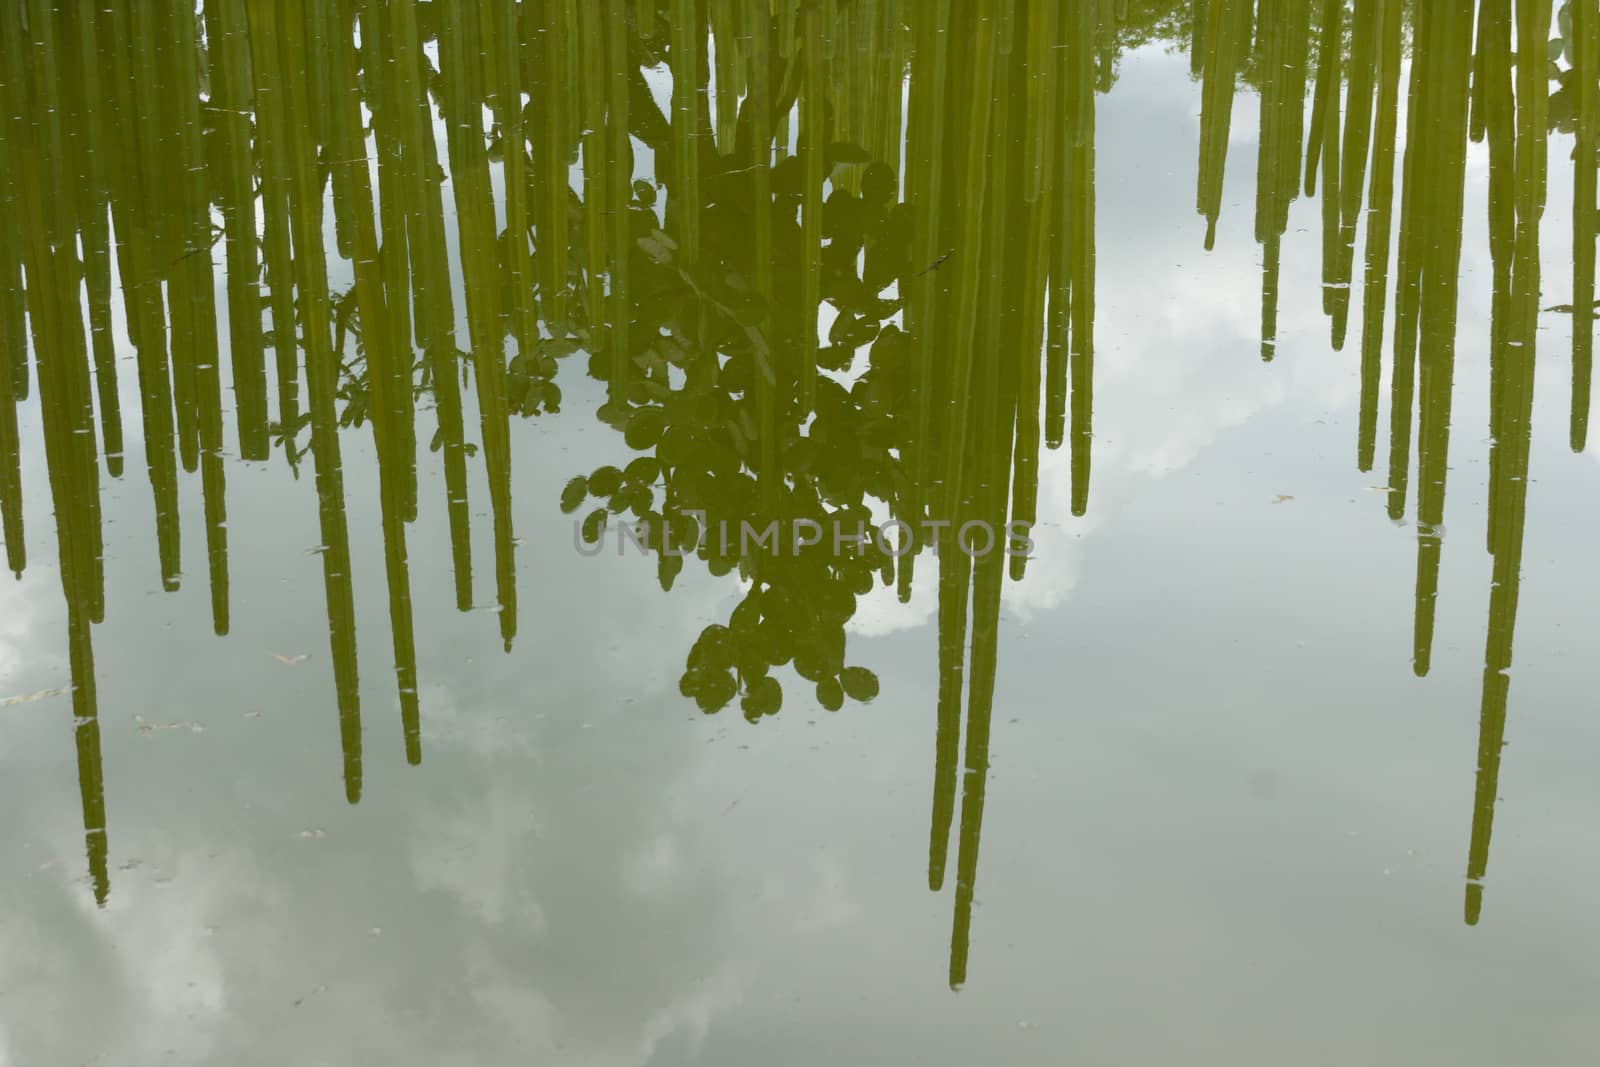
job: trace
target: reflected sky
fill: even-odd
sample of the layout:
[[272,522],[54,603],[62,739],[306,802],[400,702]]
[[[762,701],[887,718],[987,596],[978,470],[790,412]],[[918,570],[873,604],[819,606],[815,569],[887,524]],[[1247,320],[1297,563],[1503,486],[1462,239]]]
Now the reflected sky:
[[[1500,801],[1477,926],[1461,922],[1469,830],[1480,816],[1484,632],[1503,573],[1486,550],[1498,313],[1491,145],[1468,142],[1462,156],[1447,498],[1426,677],[1415,675],[1419,537],[1415,501],[1390,519],[1391,344],[1384,345],[1374,468],[1360,471],[1360,298],[1342,352],[1329,348],[1323,201],[1302,194],[1285,206],[1272,361],[1262,362],[1261,86],[1250,70],[1236,88],[1212,248],[1195,205],[1205,81],[1185,39],[1130,45],[1094,102],[1092,492],[1069,440],[1038,452],[1035,557],[999,586],[986,754],[940,760],[941,677],[983,640],[984,616],[951,631],[948,553],[922,552],[906,597],[878,579],[841,622],[847,663],[873,671],[879,694],[830,712],[822,690],[785,663],[781,713],[744,720],[750,681],[714,716],[679,690],[708,628],[727,626],[753,587],[781,582],[749,561],[718,577],[702,560],[673,576],[669,593],[657,559],[581,556],[563,492],[574,478],[660,454],[618,411],[646,360],[619,372],[607,346],[634,335],[700,338],[707,318],[681,297],[637,289],[619,319],[614,275],[591,289],[590,256],[615,256],[614,215],[587,212],[641,180],[659,190],[650,212],[677,247],[760,264],[748,218],[720,214],[754,180],[716,139],[738,123],[714,91],[693,104],[713,147],[699,154],[704,210],[687,224],[673,218],[680,174],[633,138],[626,173],[586,166],[583,107],[617,69],[553,42],[570,30],[583,42],[613,29],[595,14],[620,14],[632,48],[665,40],[627,102],[673,114],[673,16],[664,2],[643,36],[640,11],[574,8],[524,43],[578,86],[568,175],[573,241],[537,240],[547,201],[509,205],[498,112],[486,67],[477,107],[450,97],[451,40],[417,45],[442,72],[415,141],[392,150],[427,152],[427,130],[443,181],[385,160],[372,120],[366,238],[350,219],[335,165],[289,246],[314,234],[325,249],[327,334],[346,347],[337,386],[320,400],[303,347],[297,403],[308,422],[288,463],[277,429],[285,399],[275,375],[271,284],[240,286],[223,233],[205,282],[217,313],[223,413],[221,446],[206,445],[197,417],[191,473],[174,424],[170,447],[181,566],[163,560],[162,507],[147,470],[148,390],[121,285],[108,303],[126,473],[96,478],[104,543],[104,621],[92,625],[99,757],[105,802],[103,874],[87,841],[73,694],[0,706],[7,906],[0,910],[0,1062],[481,1063],[535,1055],[560,1064],[811,1062],[1575,1062],[1593,1043],[1591,958],[1600,942],[1585,889],[1597,875],[1586,651],[1598,624],[1589,529],[1596,448],[1570,450],[1572,315],[1541,312]],[[63,595],[54,422],[38,393],[17,405],[26,571],[0,587],[0,698],[79,686],[68,639],[81,608]],[[372,293],[414,291],[415,451],[394,444],[404,423],[352,385],[383,370],[367,327]],[[1540,309],[1568,302],[1573,266],[1573,136],[1537,137],[1548,171],[1535,293]],[[427,280],[384,275],[384,182],[436,198],[438,229],[410,269]],[[263,317],[261,430],[247,461],[229,309],[260,290]],[[801,321],[823,296],[808,299],[803,266],[775,253],[759,329]],[[961,260],[906,278],[943,245],[912,227],[895,292],[935,278],[960,325]],[[636,247],[633,284],[691,277],[689,288],[730,323],[740,280],[673,272]],[[984,332],[1028,320],[1011,299],[974,305],[976,384],[998,353],[1027,350]],[[948,772],[949,876],[928,892],[930,795]],[[415,667],[399,664],[394,538],[403,530]],[[802,466],[762,485],[766,458],[751,435],[736,470],[754,494],[802,485]],[[950,479],[912,480],[874,514],[940,506]],[[797,370],[773,404],[804,425],[805,347],[777,347]],[[226,471],[226,521],[207,520],[202,466],[214,454]],[[720,5],[701,13],[707,80],[751,76],[718,65]],[[907,15],[907,121],[914,128],[921,26]],[[1009,428],[1000,465],[981,469],[972,502],[1015,473]],[[760,420],[760,387],[716,387],[731,409]],[[218,638],[217,532],[226,529],[227,636]],[[519,263],[501,234],[518,209],[536,237]],[[866,168],[832,159],[833,186],[857,197]],[[498,411],[484,394],[490,348],[508,373]],[[274,191],[264,169],[257,236],[266,259]],[[1002,162],[1026,167],[1026,94],[1016,93],[1017,149]],[[514,359],[537,352],[528,393],[510,399]],[[849,114],[840,141],[896,143]],[[928,188],[909,133],[904,199]],[[806,13],[769,47],[805,55]],[[1039,360],[1042,437],[1050,436],[1048,351]],[[872,370],[880,339],[852,355],[847,384]],[[453,416],[433,340],[449,337]],[[1403,110],[1396,168],[1397,230],[1407,142]],[[723,372],[740,374],[738,337],[723,343]],[[548,272],[575,279],[547,309]],[[529,167],[546,132],[531,107]],[[368,405],[362,425],[339,425],[352,400]],[[1308,54],[1305,107],[1311,109],[1318,39]],[[85,367],[94,364],[94,325],[83,315]],[[91,409],[104,466],[103,394]],[[676,366],[659,379],[675,390],[691,375]]]

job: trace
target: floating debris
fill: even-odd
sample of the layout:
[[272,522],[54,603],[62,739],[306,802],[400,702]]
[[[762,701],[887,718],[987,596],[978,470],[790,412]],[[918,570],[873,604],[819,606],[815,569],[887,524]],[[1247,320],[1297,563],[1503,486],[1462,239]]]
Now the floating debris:
[[0,707],[7,707],[26,704],[52,697],[69,694],[72,690],[73,686],[64,686],[0,699]]

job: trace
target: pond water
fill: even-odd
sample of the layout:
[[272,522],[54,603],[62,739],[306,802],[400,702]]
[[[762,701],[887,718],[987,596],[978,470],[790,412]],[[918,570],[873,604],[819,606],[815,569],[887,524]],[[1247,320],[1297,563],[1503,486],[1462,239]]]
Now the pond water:
[[1600,983],[1600,805],[1593,651],[1600,632],[1600,446],[1589,443],[1600,26],[1592,1],[1006,0],[162,0],[124,5],[17,0],[0,9],[0,501],[9,580],[0,588],[0,1064],[841,1064],[845,1063],[1576,1064],[1594,1056]]

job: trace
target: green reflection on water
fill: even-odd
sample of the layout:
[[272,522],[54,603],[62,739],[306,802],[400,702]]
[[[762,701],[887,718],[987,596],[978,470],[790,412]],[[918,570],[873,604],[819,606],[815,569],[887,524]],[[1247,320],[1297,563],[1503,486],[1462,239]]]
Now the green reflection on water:
[[[124,476],[112,304],[118,292],[135,362],[159,576],[169,591],[180,584],[179,489],[199,471],[214,630],[229,631],[226,423],[240,460],[313,464],[346,799],[361,799],[362,727],[341,435],[373,429],[396,681],[407,760],[423,758],[407,529],[425,506],[417,468],[419,401],[434,408],[458,609],[472,607],[468,462],[487,471],[500,635],[508,652],[518,632],[511,419],[560,411],[559,364],[582,351],[607,393],[599,414],[639,456],[574,477],[560,501],[592,542],[622,522],[645,530],[666,591],[686,560],[661,548],[667,534],[714,575],[738,574],[750,587],[725,624],[708,627],[688,652],[681,690],[708,713],[737,701],[753,723],[784,704],[775,668],[790,664],[829,711],[876,696],[879,679],[847,656],[845,627],[876,582],[910,599],[918,557],[937,569],[939,672],[928,885],[942,889],[957,836],[950,984],[966,980],[1005,578],[1027,580],[1026,558],[961,552],[955,530],[1038,518],[1040,448],[1068,448],[1072,514],[1088,511],[1093,439],[1096,95],[1111,89],[1122,49],[1155,40],[1188,47],[1201,90],[1195,196],[1209,249],[1224,224],[1223,182],[1239,88],[1260,100],[1254,236],[1263,248],[1260,357],[1276,354],[1280,256],[1294,199],[1320,195],[1323,305],[1334,350],[1345,347],[1361,232],[1359,469],[1374,467],[1389,295],[1393,290],[1388,515],[1403,518],[1414,470],[1418,534],[1413,668],[1429,672],[1443,542],[1468,142],[1487,141],[1493,286],[1489,551],[1494,555],[1465,917],[1478,921],[1506,716],[1527,491],[1547,131],[1575,132],[1571,315],[1592,319],[1600,21],[1590,3],[1563,5],[1550,43],[1551,1],[1197,0],[1193,5],[1025,0],[412,1],[221,0],[117,5],[29,0],[0,10],[0,513],[10,570],[26,568],[17,410],[37,382],[71,651],[75,732],[89,867],[98,902],[110,892],[91,629],[105,614],[99,471]],[[905,552],[843,553],[795,537],[796,519],[829,531],[889,517],[906,524]],[[1570,445],[1586,447],[1593,329],[1573,333]],[[778,523],[778,553],[710,532]],[[354,282],[344,293],[329,287],[329,233]],[[227,324],[225,376],[216,293],[219,242]],[[464,429],[475,398],[481,448]]]

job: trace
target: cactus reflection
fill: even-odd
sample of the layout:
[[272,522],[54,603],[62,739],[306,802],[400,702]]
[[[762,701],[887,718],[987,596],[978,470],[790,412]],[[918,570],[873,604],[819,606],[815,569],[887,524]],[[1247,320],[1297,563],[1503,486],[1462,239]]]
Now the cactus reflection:
[[[641,526],[666,590],[689,561],[743,582],[741,603],[689,649],[680,688],[707,713],[737,701],[751,722],[780,711],[787,665],[828,711],[878,695],[879,678],[847,656],[846,625],[876,583],[911,598],[918,558],[938,594],[938,696],[928,883],[941,888],[958,834],[949,981],[964,982],[988,766],[1003,579],[1026,580],[1026,553],[951,551],[962,528],[1028,528],[1037,520],[1041,448],[1068,450],[1072,514],[1089,509],[1094,406],[1096,95],[1111,89],[1121,48],[1153,40],[1187,46],[1201,90],[1196,198],[1208,248],[1227,219],[1221,190],[1240,83],[1260,97],[1254,238],[1263,246],[1260,357],[1276,355],[1280,255],[1294,198],[1320,195],[1323,301],[1335,350],[1346,344],[1361,236],[1358,466],[1374,467],[1387,322],[1392,318],[1388,514],[1404,516],[1416,444],[1417,573],[1413,665],[1423,675],[1431,663],[1445,509],[1467,141],[1488,143],[1493,294],[1489,551],[1494,555],[1466,916],[1478,920],[1506,715],[1526,499],[1547,131],[1575,133],[1571,447],[1585,447],[1591,374],[1600,24],[1592,0],[1563,5],[1550,44],[1551,0],[1196,0],[1191,3],[903,0],[467,0],[215,0],[114,5],[26,0],[0,10],[0,510],[8,567],[26,568],[18,406],[39,406],[68,624],[83,823],[96,899],[110,892],[91,630],[105,615],[99,475],[125,476],[113,304],[119,300],[132,350],[158,572],[165,589],[180,584],[179,491],[198,472],[213,627],[229,631],[227,456],[313,467],[346,798],[362,795],[362,725],[341,437],[372,427],[394,667],[406,759],[423,758],[407,529],[428,506],[447,513],[457,608],[472,607],[469,464],[487,473],[500,639],[509,652],[518,633],[511,420],[561,410],[558,371],[580,351],[607,392],[599,414],[638,456],[574,476],[559,501],[591,543],[620,521]],[[796,529],[880,528],[886,518],[909,537],[892,551],[844,554]],[[434,408],[445,499],[424,500],[417,467],[419,406]],[[702,529],[776,529],[782,552],[701,534]],[[330,286],[329,252],[348,265],[349,289]],[[481,447],[466,440],[474,404]]]

